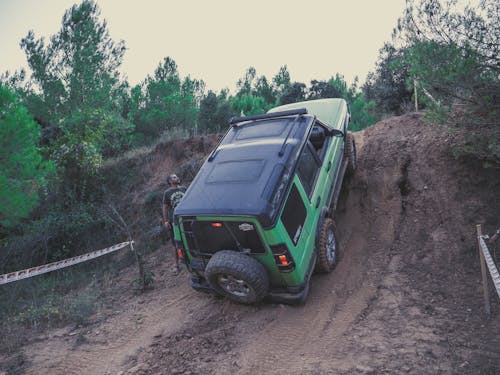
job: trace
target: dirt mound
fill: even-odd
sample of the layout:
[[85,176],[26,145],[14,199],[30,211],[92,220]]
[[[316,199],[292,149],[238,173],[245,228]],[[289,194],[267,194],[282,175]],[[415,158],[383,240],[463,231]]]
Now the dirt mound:
[[[475,223],[485,223],[485,232],[492,232],[500,216],[500,173],[482,169],[473,163],[455,160],[450,153],[452,137],[444,128],[424,126],[418,113],[386,120],[354,136],[358,146],[358,170],[346,183],[339,201],[336,223],[342,251],[339,265],[332,274],[313,276],[310,296],[306,304],[298,307],[270,304],[243,306],[190,290],[186,272],[170,275],[165,248],[148,261],[158,280],[154,290],[145,295],[135,296],[118,288],[115,293],[122,293],[110,308],[113,312],[99,318],[89,327],[50,333],[25,348],[30,373],[43,373],[226,374],[280,373],[287,374],[416,373],[491,374],[500,372],[500,305],[495,296],[490,320],[483,315],[479,265],[475,239]],[[159,156],[154,167],[159,171],[165,160]]]

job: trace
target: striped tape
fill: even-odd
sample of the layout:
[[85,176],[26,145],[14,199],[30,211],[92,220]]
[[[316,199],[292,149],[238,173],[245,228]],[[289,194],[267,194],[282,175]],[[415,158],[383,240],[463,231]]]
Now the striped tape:
[[117,244],[107,248],[91,252],[85,254],[59,261],[27,269],[0,275],[0,285],[32,277],[38,275],[46,273],[90,260],[113,252],[132,244],[134,241],[128,241]]
[[500,299],[500,275],[492,258],[489,252],[486,244],[484,240],[484,236],[480,236],[480,241],[481,249],[483,254],[491,276],[498,296]]

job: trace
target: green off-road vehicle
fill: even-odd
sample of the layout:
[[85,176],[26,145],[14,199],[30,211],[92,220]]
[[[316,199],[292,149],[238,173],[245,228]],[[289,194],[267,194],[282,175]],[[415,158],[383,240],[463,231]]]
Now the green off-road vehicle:
[[343,99],[322,99],[291,104],[274,108],[266,114],[230,119],[231,127],[218,146],[208,157],[175,210],[174,231],[178,254],[191,274],[191,286],[196,289],[214,291],[235,301],[248,304],[257,302],[266,297],[279,302],[304,302],[308,294],[310,277],[313,272],[331,272],[338,262],[339,250],[332,217],[334,212],[345,172],[353,172],[356,166],[356,153],[354,141],[348,130],[350,114],[347,104]]

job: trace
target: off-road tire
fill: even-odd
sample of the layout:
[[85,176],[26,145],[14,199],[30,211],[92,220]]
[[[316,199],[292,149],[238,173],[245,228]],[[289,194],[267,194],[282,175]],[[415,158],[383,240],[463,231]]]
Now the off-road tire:
[[320,273],[327,273],[332,271],[336,267],[339,256],[339,248],[335,232],[335,228],[333,220],[329,218],[327,218],[323,221],[319,236],[318,247],[318,256],[315,268],[315,272]]
[[357,165],[357,161],[356,148],[355,141],[353,135],[349,132],[348,131],[345,141],[344,156],[347,160],[347,166],[346,173],[349,177],[351,175],[355,172]]
[[218,293],[234,301],[245,304],[252,304],[258,302],[263,299],[268,292],[269,286],[269,276],[264,266],[256,260],[247,255],[235,251],[227,250],[216,252],[209,261],[205,270],[205,277],[212,288]]

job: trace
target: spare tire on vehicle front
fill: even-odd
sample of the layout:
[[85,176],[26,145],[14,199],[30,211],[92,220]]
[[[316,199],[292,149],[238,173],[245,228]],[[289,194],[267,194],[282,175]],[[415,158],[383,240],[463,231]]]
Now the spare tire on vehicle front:
[[264,266],[255,259],[245,254],[230,250],[223,250],[214,254],[208,263],[205,272],[205,276],[209,284],[216,292],[233,300],[245,304],[250,304],[258,302],[264,298],[268,292],[269,286],[269,277]]

